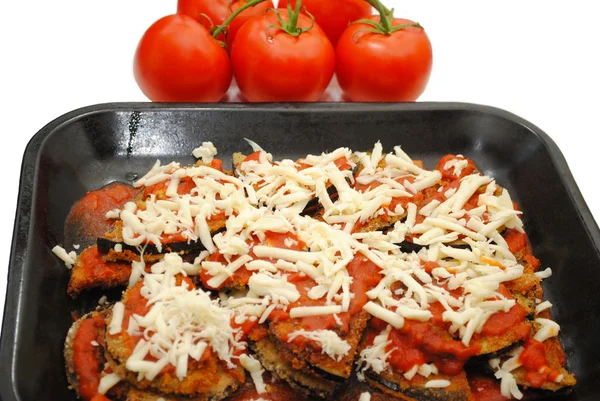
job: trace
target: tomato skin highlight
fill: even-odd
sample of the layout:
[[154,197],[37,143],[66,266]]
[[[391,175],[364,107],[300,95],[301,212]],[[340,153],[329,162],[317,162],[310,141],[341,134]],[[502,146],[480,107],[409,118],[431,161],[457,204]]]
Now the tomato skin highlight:
[[232,12],[230,4],[232,0],[178,0],[177,7],[177,13],[189,16],[200,22],[208,31],[214,26],[222,24],[229,16]]
[[151,101],[172,102],[217,102],[223,98],[231,83],[232,71],[227,53],[201,24],[187,15],[176,14],[164,17],[153,24],[144,34],[138,46],[134,61],[134,75],[141,90]]
[[[335,50],[321,29],[315,24],[311,30],[301,33],[298,37],[294,37],[271,25],[280,24],[274,11],[270,11],[264,15],[252,18],[239,30],[231,50],[231,60],[235,77],[241,92],[249,102],[275,102],[279,101],[302,102],[317,101],[323,95],[333,76],[335,68]],[[313,21],[301,13],[298,19],[298,27],[309,28]],[[288,11],[280,9],[279,12],[284,20],[288,21]]]
[[[340,38],[336,48],[336,72],[339,84],[345,94],[351,101],[364,102],[403,102],[414,101],[424,92],[429,79],[432,67],[432,48],[428,36],[422,28],[414,27],[409,27],[396,31],[389,35],[378,34],[369,32],[373,27],[365,23],[351,24],[344,32]],[[412,20],[394,18],[393,26],[408,24],[414,24]],[[381,17],[375,15],[371,20],[379,22]]]
[[[372,15],[372,7],[367,1],[361,0],[303,0],[302,5],[309,13],[313,15],[316,21],[335,47],[340,37],[350,23],[360,19],[367,18]],[[296,0],[280,0],[279,8],[286,8],[289,2],[293,9],[296,5]]]

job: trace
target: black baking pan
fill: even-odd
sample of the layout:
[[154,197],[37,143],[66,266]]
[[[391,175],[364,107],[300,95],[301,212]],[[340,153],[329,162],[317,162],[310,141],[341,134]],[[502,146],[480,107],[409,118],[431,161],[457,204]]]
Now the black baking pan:
[[600,232],[583,199],[557,146],[537,127],[505,111],[478,105],[445,103],[390,104],[218,105],[202,107],[193,105],[130,104],[125,103],[93,106],[69,113],[50,123],[32,138],[24,156],[9,270],[7,295],[0,347],[0,399],[7,401],[71,400],[76,396],[67,388],[62,349],[74,305],[66,293],[69,272],[50,251],[54,245],[63,243],[63,224],[72,204],[87,192],[113,181],[130,182],[148,170],[155,160],[193,162],[191,151],[203,141],[212,140],[225,160],[234,152],[251,150],[243,138],[251,138],[279,158],[298,156],[348,146],[355,150],[369,149],[379,139],[387,151],[397,144],[430,167],[445,153],[456,153],[471,157],[483,171],[509,190],[524,212],[524,221],[535,252],[545,266],[552,267],[554,274],[544,285],[546,296],[553,304],[554,318],[559,322],[570,369],[576,374],[578,384],[568,400],[600,400]]

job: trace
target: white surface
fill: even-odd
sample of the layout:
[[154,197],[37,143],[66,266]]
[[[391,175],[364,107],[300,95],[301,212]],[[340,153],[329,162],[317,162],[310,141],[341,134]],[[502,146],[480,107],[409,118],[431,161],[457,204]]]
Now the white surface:
[[[397,7],[396,15],[419,21],[426,29],[434,47],[434,70],[427,90],[420,100],[469,102],[487,104],[508,110],[532,122],[548,133],[562,150],[595,218],[600,221],[600,187],[597,183],[597,169],[600,104],[598,97],[600,90],[600,37],[597,26],[599,3],[591,0],[562,2],[544,0],[464,1],[391,0],[386,3]],[[138,41],[147,27],[157,19],[176,10],[176,0],[105,0],[101,2],[74,0],[3,1],[0,6],[0,113],[2,120],[4,178],[1,205],[5,215],[0,232],[0,314],[3,309],[9,257],[22,156],[28,140],[49,121],[75,108],[105,102],[146,100],[135,84],[132,74],[132,58]]]

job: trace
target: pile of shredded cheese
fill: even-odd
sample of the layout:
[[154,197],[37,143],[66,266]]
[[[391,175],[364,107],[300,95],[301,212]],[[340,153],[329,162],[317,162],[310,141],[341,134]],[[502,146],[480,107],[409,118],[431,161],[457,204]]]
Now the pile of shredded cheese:
[[[389,331],[402,328],[406,319],[425,322],[431,319],[430,304],[437,302],[444,306],[443,321],[450,323],[449,332],[467,346],[493,313],[510,310],[516,303],[498,292],[500,284],[520,278],[525,272],[499,232],[506,227],[524,232],[521,220],[507,191],[499,188],[491,177],[476,173],[467,176],[437,199],[420,208],[415,196],[425,190],[442,191],[442,175],[439,170],[428,171],[418,166],[399,146],[386,155],[378,142],[369,154],[342,148],[317,156],[311,155],[297,162],[288,159],[273,163],[273,156],[251,142],[259,157],[240,164],[233,177],[206,165],[184,167],[177,163],[163,165],[159,162],[134,185],[141,188],[166,183],[166,200],[152,195],[141,204],[132,202],[106,216],[121,219],[124,244],[141,247],[148,242],[160,249],[163,235],[180,234],[190,242],[200,241],[206,250],[190,265],[174,254],[168,254],[146,274],[143,261],[134,266],[130,286],[143,279],[142,296],[146,298],[151,310],[144,316],[134,316],[128,328],[144,335],[126,364],[128,369],[151,381],[168,363],[175,367],[177,378],[186,377],[189,360],[198,360],[208,347],[228,366],[234,366],[237,359],[251,374],[260,392],[265,391],[260,363],[248,355],[236,356],[247,347],[230,321],[241,324],[248,320],[264,323],[277,308],[288,312],[292,318],[346,313],[355,295],[349,290],[353,280],[346,267],[357,256],[380,267],[382,280],[367,292],[369,301],[362,309],[389,324],[359,356],[360,374],[369,368],[378,374],[389,368]],[[246,293],[221,294],[214,300],[206,290],[176,284],[176,277],[204,273],[211,277],[207,286],[217,289],[243,267],[252,273]],[[333,330],[297,331],[290,334],[289,342],[300,336],[319,344],[323,353],[339,362],[352,347]],[[288,276],[299,273],[311,278],[315,284],[307,293],[311,300],[323,300],[322,306],[291,306],[301,295]],[[495,365],[504,396],[522,397],[510,372],[515,368],[514,358],[501,364],[498,360]],[[267,232],[292,234],[306,245],[301,251],[268,246]],[[356,232],[355,227],[383,215],[400,217],[389,231]],[[546,319],[536,319],[539,329],[534,337],[541,342],[558,334],[558,324]],[[434,364],[423,364],[401,373],[409,380],[418,374],[425,378],[438,373]],[[218,151],[207,141],[192,154],[209,164]],[[226,215],[225,230],[212,236],[208,223],[213,215],[220,213]],[[120,333],[123,315],[122,303],[114,306],[110,334]],[[300,215],[309,202],[316,198],[323,211],[321,218]],[[460,157],[445,164],[458,177],[468,164]],[[190,193],[180,195],[177,188],[183,178],[193,179],[194,187]],[[422,249],[417,252],[403,252],[399,244],[409,238]],[[53,250],[70,266],[76,261],[73,256],[60,249]],[[429,380],[425,387],[442,388],[451,384],[447,380]],[[465,206],[475,193],[480,193],[477,205],[467,210]],[[335,162],[343,157],[351,167],[340,169]],[[389,208],[394,198],[404,198],[406,202]],[[331,199],[327,189],[333,185],[338,197]],[[438,266],[427,272],[425,262],[435,262]],[[546,302],[538,304],[538,312],[552,306]],[[208,260],[215,253],[222,255],[222,261]],[[458,248],[451,245],[460,239],[466,246]],[[462,296],[452,296],[453,290],[461,290]]]

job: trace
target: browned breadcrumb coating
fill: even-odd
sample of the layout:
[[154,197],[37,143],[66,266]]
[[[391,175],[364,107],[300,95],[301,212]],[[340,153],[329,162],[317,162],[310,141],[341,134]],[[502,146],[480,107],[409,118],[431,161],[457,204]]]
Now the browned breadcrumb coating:
[[[470,387],[467,378],[466,373],[462,372],[456,376],[440,375],[431,375],[427,378],[417,374],[410,381],[405,378],[403,374],[389,371],[385,371],[378,375],[366,374],[366,379],[368,384],[384,393],[391,395],[403,401],[471,401],[472,397]],[[430,388],[426,387],[426,383],[433,380],[445,380],[450,382],[449,386],[442,388]]]

